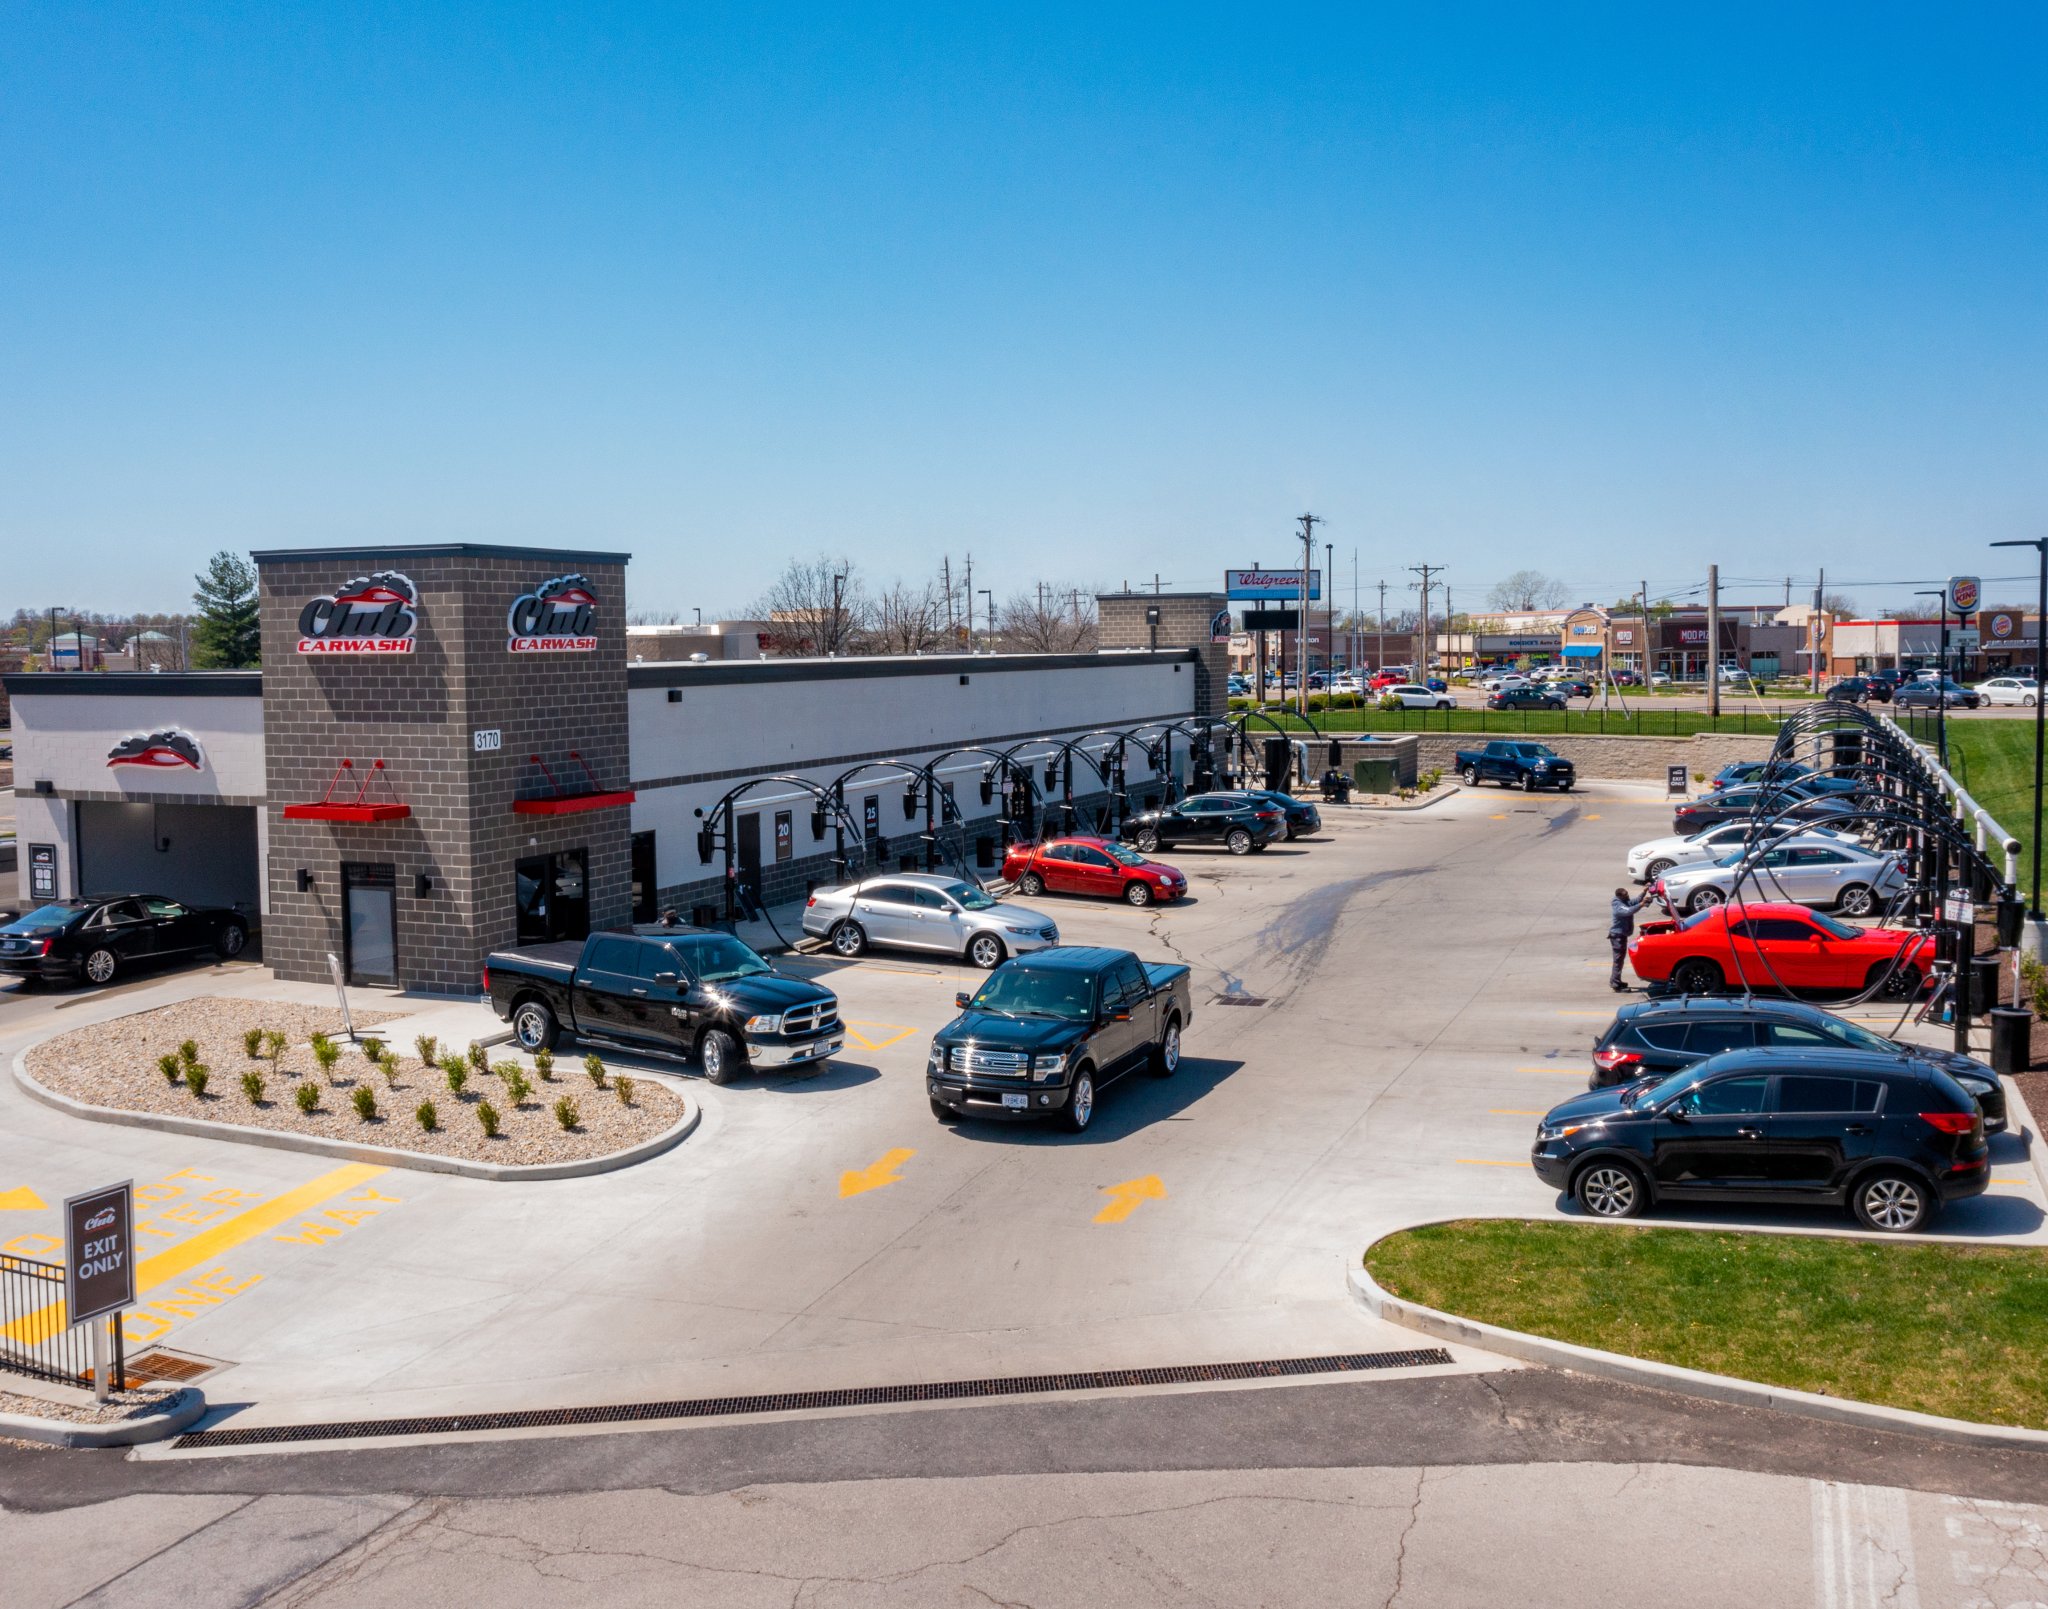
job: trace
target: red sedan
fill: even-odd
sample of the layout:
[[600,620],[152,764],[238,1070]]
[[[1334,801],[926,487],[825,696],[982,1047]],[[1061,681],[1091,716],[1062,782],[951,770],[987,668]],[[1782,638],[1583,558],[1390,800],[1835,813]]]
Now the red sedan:
[[1180,899],[1187,891],[1186,877],[1172,866],[1150,860],[1121,843],[1095,836],[1071,836],[1011,847],[1006,856],[1002,876],[1029,898],[1048,891],[1121,899],[1136,907]]
[[1918,993],[1935,952],[1933,936],[1887,927],[1860,928],[1791,903],[1720,904],[1678,921],[1648,922],[1629,946],[1630,962],[1639,977],[1649,982],[1671,981],[1682,993],[1711,993],[1748,986],[1757,990],[1859,992],[1882,981],[1885,995],[1900,999]]

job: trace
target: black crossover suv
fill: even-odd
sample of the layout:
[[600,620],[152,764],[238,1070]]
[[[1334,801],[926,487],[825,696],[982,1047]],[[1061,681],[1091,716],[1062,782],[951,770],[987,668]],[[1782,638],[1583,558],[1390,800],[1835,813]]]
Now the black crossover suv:
[[1894,1041],[1803,1001],[1750,997],[1681,996],[1625,1004],[1594,1047],[1590,1089],[1612,1087],[1681,1070],[1716,1054],[1758,1048],[1848,1050],[1890,1059],[1905,1058],[1931,1065],[1952,1077],[1978,1102],[1988,1134],[2007,1128],[2007,1098],[1998,1076],[1990,1067],[1967,1056],[1939,1047]]
[[1285,813],[1276,805],[1264,803],[1245,793],[1210,793],[1194,795],[1168,807],[1129,818],[1119,834],[1146,855],[1181,844],[1218,844],[1235,854],[1247,854],[1286,836]]
[[1553,1109],[1541,1120],[1530,1158],[1537,1174],[1595,1216],[1622,1219],[1663,1201],[1844,1205],[1869,1229],[1887,1232],[1919,1231],[1943,1203],[1983,1193],[1989,1181],[1988,1147],[1978,1103],[1956,1081],[1927,1063],[1840,1050],[1756,1050],[1720,1054],[1668,1076],[1584,1094]]
[[248,940],[248,920],[235,909],[194,908],[156,894],[132,894],[63,900],[42,906],[0,928],[0,975],[85,981],[102,986],[129,970],[200,953],[230,959],[241,954]]

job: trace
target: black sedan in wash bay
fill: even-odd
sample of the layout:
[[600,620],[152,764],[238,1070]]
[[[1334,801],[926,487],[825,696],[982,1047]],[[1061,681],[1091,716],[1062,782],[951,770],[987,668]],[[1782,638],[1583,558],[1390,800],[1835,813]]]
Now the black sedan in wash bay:
[[128,972],[196,955],[232,959],[244,951],[250,934],[246,916],[232,908],[194,907],[157,894],[104,894],[44,904],[0,928],[0,976],[107,984]]

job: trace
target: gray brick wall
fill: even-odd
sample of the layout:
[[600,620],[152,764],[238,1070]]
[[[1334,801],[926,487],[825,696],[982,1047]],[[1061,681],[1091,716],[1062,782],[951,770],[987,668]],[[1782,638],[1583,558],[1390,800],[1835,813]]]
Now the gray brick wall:
[[[1228,644],[1210,642],[1210,625],[1215,614],[1228,606],[1224,593],[1166,593],[1130,592],[1098,595],[1099,644],[1102,649],[1181,648],[1193,650],[1198,666],[1195,715],[1227,715]],[[1148,608],[1158,607],[1161,616],[1156,631],[1145,621]]]

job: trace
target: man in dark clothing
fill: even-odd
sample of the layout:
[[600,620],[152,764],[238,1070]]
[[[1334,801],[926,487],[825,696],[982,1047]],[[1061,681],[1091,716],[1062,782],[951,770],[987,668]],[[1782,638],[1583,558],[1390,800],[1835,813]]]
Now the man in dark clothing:
[[1647,886],[1640,895],[1632,899],[1624,888],[1616,888],[1611,902],[1609,938],[1612,960],[1610,986],[1613,990],[1624,992],[1629,988],[1622,978],[1622,970],[1637,911],[1650,899],[1651,887]]

